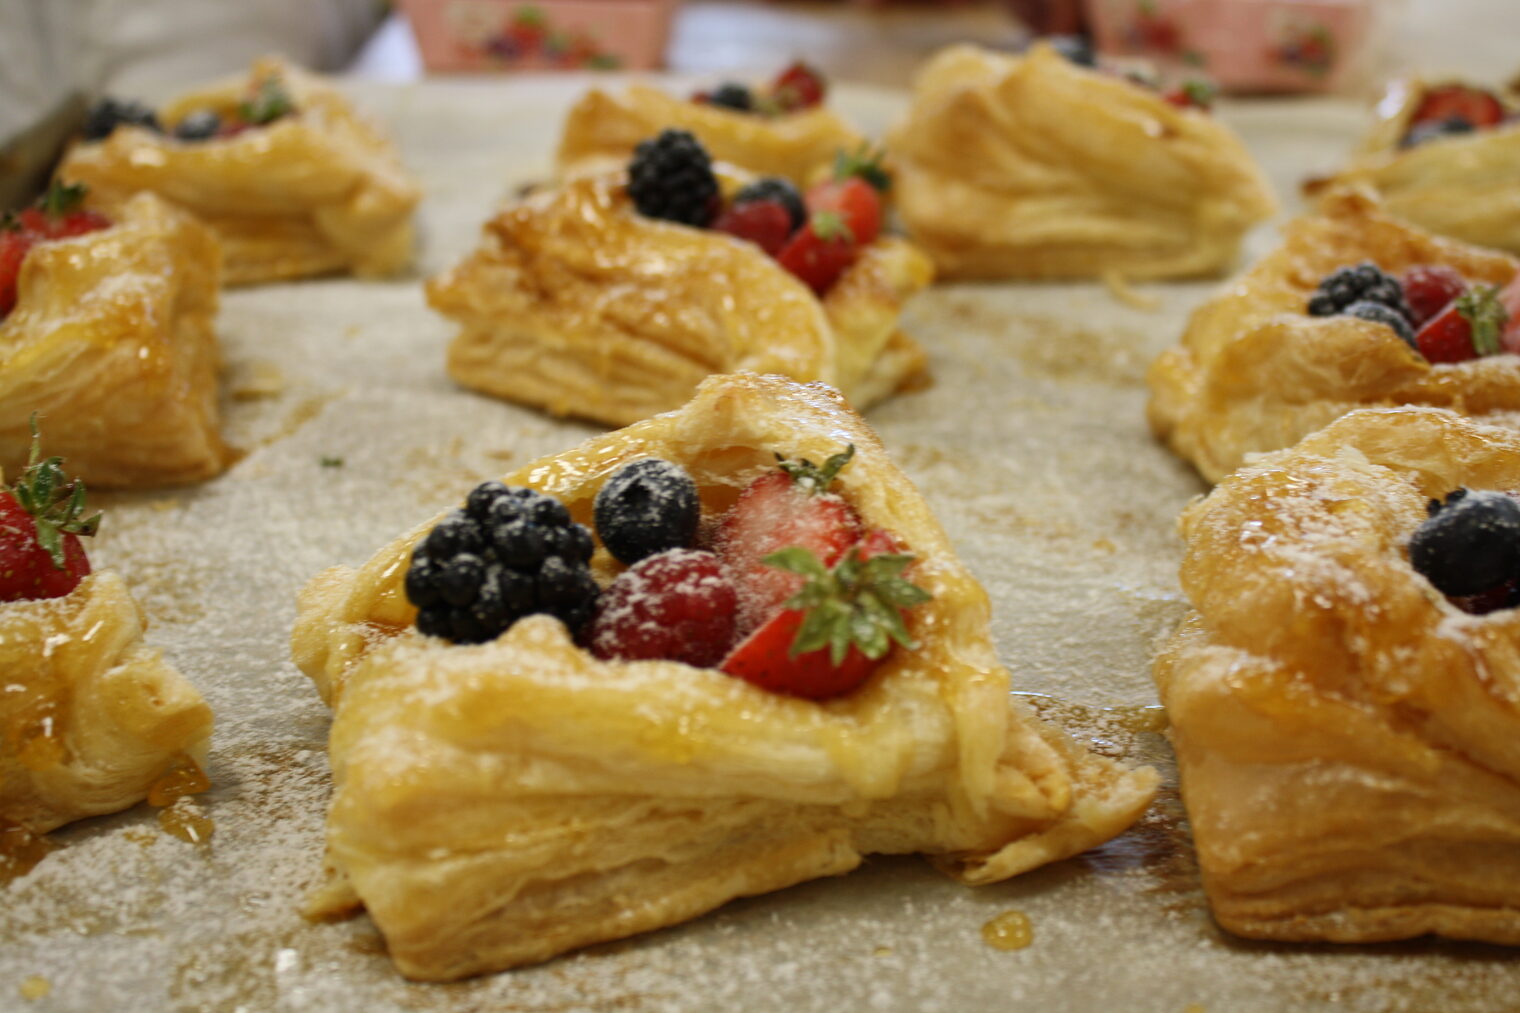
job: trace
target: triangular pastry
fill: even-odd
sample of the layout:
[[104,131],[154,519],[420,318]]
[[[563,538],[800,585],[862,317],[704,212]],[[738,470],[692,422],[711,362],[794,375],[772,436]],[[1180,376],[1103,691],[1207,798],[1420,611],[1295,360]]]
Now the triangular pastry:
[[1150,367],[1148,416],[1153,430],[1211,481],[1218,481],[1252,453],[1283,448],[1354,408],[1408,404],[1434,405],[1493,420],[1520,410],[1520,356],[1499,353],[1460,362],[1433,363],[1385,325],[1348,315],[1308,316],[1307,305],[1321,280],[1336,270],[1368,260],[1395,275],[1414,265],[1438,265],[1454,269],[1471,282],[1503,287],[1515,277],[1516,261],[1504,254],[1437,237],[1389,217],[1365,193],[1338,190],[1325,197],[1316,213],[1287,225],[1283,244],[1194,312],[1179,344],[1163,353]]
[[[391,275],[409,266],[413,244],[412,212],[420,197],[418,185],[401,164],[391,143],[355,111],[346,98],[324,80],[274,58],[255,61],[248,75],[185,94],[161,110],[166,134],[130,124],[116,128],[104,140],[74,144],[57,171],[61,179],[88,183],[96,205],[111,213],[139,190],[149,190],[190,211],[211,226],[223,244],[226,284],[243,285],[341,272],[365,276]],[[212,112],[228,123],[267,82],[276,82],[293,110],[267,122],[232,133],[193,140],[180,139],[174,132],[189,116]]]
[[645,217],[634,210],[621,174],[577,179],[505,209],[485,225],[482,243],[472,255],[426,285],[429,305],[462,325],[448,352],[449,375],[467,387],[564,414],[621,426],[681,406],[707,374],[743,371],[774,373],[836,385],[858,408],[923,382],[926,358],[916,344],[896,328],[902,303],[928,284],[933,272],[925,256],[905,240],[885,236],[870,243],[821,299],[756,245],[724,234]]
[[1020,57],[957,45],[938,53],[917,75],[908,116],[889,135],[896,205],[911,237],[931,255],[939,272],[947,278],[1183,277],[1221,272],[1234,261],[1244,232],[1276,211],[1271,188],[1234,133],[1205,112],[1173,106],[1159,94],[1118,77],[1077,66],[1043,43]]
[[555,159],[560,178],[602,173],[625,164],[640,142],[670,127],[691,131],[717,160],[735,165],[757,175],[786,177],[803,186],[827,171],[839,153],[855,151],[866,141],[831,110],[821,105],[771,117],[693,102],[644,84],[632,84],[618,94],[595,88],[587,92],[569,112]]
[[13,471],[25,464],[31,439],[29,421],[34,412],[45,420],[50,450],[68,458],[72,470],[89,484],[103,486],[158,486],[198,481],[220,473],[235,457],[219,434],[218,379],[220,356],[212,323],[218,310],[220,251],[209,229],[152,194],[143,192],[113,207],[111,227],[33,245],[20,266],[15,307],[0,323],[0,465]]
[[[418,634],[402,584],[414,545],[432,525],[418,526],[355,570],[339,567],[318,576],[301,595],[293,656],[336,710],[329,748],[336,787],[327,828],[332,883],[312,902],[317,913],[366,906],[404,975],[440,981],[545,959],[573,948],[679,922],[733,899],[852,869],[866,853],[925,853],[966,884],[989,883],[1081,851],[1122,831],[1146,806],[1157,784],[1153,770],[1128,770],[1079,746],[1009,695],[1009,675],[995,658],[988,628],[988,600],[913,487],[835,391],[778,377],[743,374],[708,378],[688,405],[527,466],[504,480],[554,495],[584,522],[610,473],[651,455],[685,466],[707,508],[722,509],[781,453],[821,460],[852,442],[856,455],[836,484],[867,526],[889,530],[915,555],[914,580],[933,596],[908,619],[917,649],[896,648],[855,691],[824,702],[774,694],[718,670],[667,661],[602,661],[572,642],[559,620],[540,614],[521,619],[495,640],[465,647]],[[598,547],[593,570],[611,561]]]
[[107,570],[88,576],[71,592],[61,598],[0,603],[0,667],[5,685],[0,693],[0,823],[10,822],[38,834],[75,819],[122,810],[145,798],[156,780],[187,759],[203,764],[212,726],[212,713],[194,687],[143,642],[144,619],[121,577]]
[[1230,476],[1182,515],[1182,585],[1195,609],[1156,660],[1155,677],[1170,719],[1187,809],[1214,917],[1230,932],[1262,939],[1370,942],[1429,934],[1520,944],[1520,610],[1512,606],[1480,615],[1465,613],[1413,568],[1407,546],[1427,517],[1428,504],[1460,487],[1520,494],[1520,437],[1435,408],[1397,408],[1354,411],[1290,449],[1262,456]]

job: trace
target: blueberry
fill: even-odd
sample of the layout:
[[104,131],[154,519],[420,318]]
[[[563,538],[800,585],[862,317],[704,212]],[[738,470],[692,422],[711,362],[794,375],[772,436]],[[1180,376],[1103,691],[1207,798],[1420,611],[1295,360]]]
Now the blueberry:
[[88,112],[81,130],[86,141],[103,141],[119,126],[127,125],[140,127],[161,133],[162,128],[153,109],[136,101],[121,101],[109,97],[99,100]]
[[180,140],[193,141],[207,140],[216,136],[222,125],[221,118],[213,110],[203,109],[189,114],[179,121],[173,129],[173,136]]
[[1047,37],[1045,41],[1062,56],[1075,65],[1092,68],[1096,66],[1096,57],[1091,43],[1085,36],[1075,35],[1056,35]]
[[724,82],[711,92],[708,98],[709,104],[717,106],[745,112],[751,111],[754,107],[753,95],[748,87],[740,83]]
[[1474,132],[1476,128],[1472,122],[1463,117],[1454,115],[1440,120],[1425,122],[1414,127],[1406,134],[1401,143],[1402,148],[1414,147],[1435,139]]
[[1451,596],[1475,595],[1520,577],[1520,503],[1506,493],[1490,491],[1469,492],[1461,489],[1454,491],[1415,532],[1409,542],[1410,563],[1440,591]]
[[1418,352],[1418,346],[1414,332],[1406,317],[1397,311],[1381,303],[1366,301],[1358,301],[1343,309],[1343,315],[1352,316],[1389,326],[1404,341]]
[[680,465],[656,458],[648,458],[626,465],[611,476],[596,496],[593,513],[597,533],[610,553],[621,562],[630,565],[650,555],[671,549],[691,547],[695,542],[700,516],[700,504],[696,484]]

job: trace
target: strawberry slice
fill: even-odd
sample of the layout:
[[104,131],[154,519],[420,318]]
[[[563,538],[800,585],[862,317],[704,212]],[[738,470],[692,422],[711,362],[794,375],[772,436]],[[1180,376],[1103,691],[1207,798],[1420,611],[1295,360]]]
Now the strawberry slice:
[[843,179],[824,182],[814,186],[807,191],[805,199],[808,210],[813,213],[831,213],[837,216],[857,244],[865,245],[875,240],[880,233],[883,214],[881,196],[876,187],[860,176],[850,176]]
[[1431,363],[1454,363],[1497,353],[1502,350],[1501,335],[1509,319],[1508,313],[1495,288],[1491,286],[1474,286],[1452,301],[1448,306],[1422,326],[1416,335],[1416,343],[1422,355]]
[[816,294],[823,295],[854,261],[859,249],[853,235],[836,212],[821,211],[812,215],[808,223],[798,231],[776,257],[781,266],[808,285]]
[[930,595],[901,576],[915,557],[901,552],[891,534],[873,530],[830,569],[806,548],[792,547],[766,557],[767,564],[801,577],[805,583],[777,614],[737,646],[721,665],[722,671],[773,692],[820,700],[849,692],[864,682],[896,642],[910,649],[916,647],[903,622],[903,611],[930,599]]
[[78,537],[93,535],[99,526],[99,514],[83,517],[86,493],[83,484],[69,479],[61,468],[61,458],[54,457],[39,461],[40,443],[35,414],[32,419],[33,440],[28,465],[16,485],[0,489],[0,602],[61,597],[71,592],[92,569]]
[[853,443],[820,466],[808,461],[791,462],[778,459],[780,467],[759,477],[746,487],[719,525],[712,544],[731,575],[739,594],[739,636],[746,635],[771,617],[801,587],[802,578],[764,563],[765,557],[791,546],[808,550],[829,567],[860,539],[860,521],[853,508],[837,495],[828,492],[829,485],[854,454]]
[[1504,106],[1495,95],[1484,89],[1461,85],[1452,85],[1433,89],[1425,94],[1410,121],[1411,127],[1430,122],[1437,122],[1455,118],[1463,120],[1478,128],[1493,126],[1503,121],[1505,114]]

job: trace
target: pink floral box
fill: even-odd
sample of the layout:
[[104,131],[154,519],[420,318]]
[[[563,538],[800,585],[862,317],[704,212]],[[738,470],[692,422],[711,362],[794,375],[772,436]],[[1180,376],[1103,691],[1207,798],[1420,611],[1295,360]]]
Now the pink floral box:
[[1334,91],[1353,78],[1366,58],[1373,27],[1374,0],[1088,0],[1098,47],[1107,54],[1148,56],[1172,70],[1193,68],[1233,91]]
[[409,20],[426,68],[433,72],[467,72],[614,69],[644,70],[658,68],[662,64],[676,0],[411,0],[402,0],[401,6]]

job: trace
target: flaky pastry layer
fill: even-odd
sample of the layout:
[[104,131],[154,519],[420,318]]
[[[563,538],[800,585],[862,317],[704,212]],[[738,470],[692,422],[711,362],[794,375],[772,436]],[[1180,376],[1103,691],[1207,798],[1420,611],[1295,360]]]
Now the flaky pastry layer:
[[449,375],[465,386],[567,415],[622,425],[684,405],[704,376],[744,370],[836,385],[859,407],[925,380],[925,356],[896,326],[903,302],[930,282],[929,261],[907,241],[883,237],[868,245],[822,299],[752,243],[719,233],[643,217],[632,208],[620,175],[577,179],[506,209],[486,224],[482,243],[472,255],[426,285],[430,306],[462,325],[448,352]]
[[39,833],[83,817],[118,811],[144,799],[153,783],[184,757],[203,762],[212,727],[212,713],[194,687],[143,642],[144,618],[120,577],[108,570],[89,576],[65,598],[0,604],[0,669],[4,684],[0,697],[0,819]]
[[102,142],[75,144],[58,169],[59,178],[89,184],[91,204],[110,214],[138,191],[150,190],[210,224],[223,246],[226,284],[242,285],[341,272],[373,277],[399,273],[410,264],[413,246],[412,212],[420,197],[418,185],[402,166],[391,142],[357,114],[344,96],[320,78],[273,58],[255,61],[248,75],[183,95],[161,110],[167,128],[194,111],[209,109],[227,119],[235,115],[252,82],[278,76],[297,112],[231,137],[189,142],[137,127],[118,127]]
[[853,868],[864,854],[924,852],[965,883],[989,883],[1083,850],[1118,833],[1144,810],[1157,783],[1153,770],[1131,771],[1087,751],[1014,700],[989,638],[987,598],[910,482],[888,459],[872,431],[827,387],[747,374],[709,378],[688,405],[527,466],[504,479],[560,497],[577,520],[589,523],[594,495],[610,474],[629,461],[652,456],[678,461],[695,477],[707,512],[721,511],[780,454],[822,460],[852,441],[857,453],[836,484],[869,528],[887,528],[917,555],[912,578],[934,595],[907,619],[918,649],[896,648],[862,687],[841,698],[817,702],[772,694],[718,671],[662,661],[604,662],[575,646],[557,619],[529,616],[492,643],[460,647],[416,634],[402,583],[412,547],[433,521],[405,533],[357,571],[339,567],[320,575],[302,592],[293,655],[336,710],[330,746],[336,790],[329,818],[328,858],[337,878],[312,904],[321,913],[363,903],[381,929],[397,965],[408,977],[441,980],[542,960],[572,948],[685,920],[732,899]]
[[887,139],[894,166],[894,200],[912,238],[931,255],[940,273],[948,278],[1182,277],[1220,272],[1234,262],[1244,232],[1276,211],[1271,188],[1234,133],[1206,113],[1176,108],[1154,92],[1072,64],[1046,45],[1037,45],[1024,56],[1010,56],[968,46],[953,46],[937,54],[917,75],[910,111]]
[[1318,212],[1288,224],[1282,245],[1193,313],[1180,344],[1163,353],[1150,367],[1148,417],[1153,431],[1211,481],[1219,481],[1252,453],[1283,448],[1354,408],[1406,404],[1445,407],[1470,416],[1513,424],[1520,407],[1520,356],[1500,354],[1457,363],[1431,364],[1386,326],[1344,315],[1318,318],[1306,315],[1307,302],[1321,279],[1338,268],[1369,260],[1395,275],[1416,264],[1442,264],[1456,269],[1471,282],[1505,285],[1514,275],[1517,263],[1506,255],[1444,239],[1392,219],[1362,192],[1334,191],[1321,202]]
[[113,209],[115,223],[111,228],[33,246],[21,266],[16,307],[0,323],[0,466],[15,475],[26,464],[31,441],[30,417],[39,415],[49,453],[67,458],[69,471],[90,485],[143,487],[196,482],[220,473],[236,456],[221,439],[218,399],[219,350],[213,324],[218,308],[220,251],[209,229],[153,195],[144,192]]
[[1185,801],[1210,902],[1219,923],[1236,934],[1268,939],[1367,942],[1432,934],[1520,944],[1520,608],[1473,616],[1458,610],[1408,564],[1406,542],[1426,516],[1426,502],[1459,487],[1520,491],[1520,437],[1437,408],[1357,410],[1286,451],[1266,455],[1238,471],[1184,513],[1182,584],[1195,609],[1156,660],[1155,677],[1170,718]]

